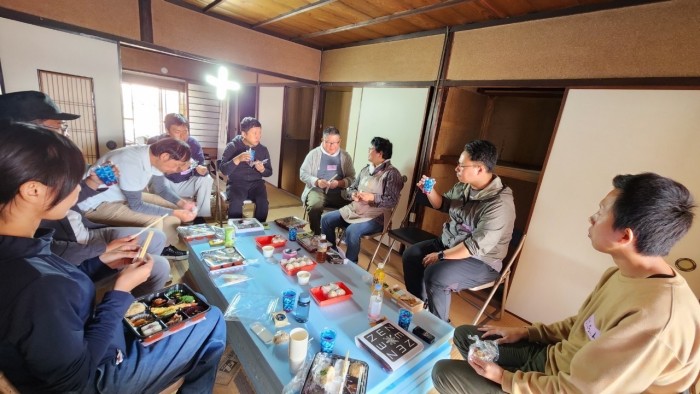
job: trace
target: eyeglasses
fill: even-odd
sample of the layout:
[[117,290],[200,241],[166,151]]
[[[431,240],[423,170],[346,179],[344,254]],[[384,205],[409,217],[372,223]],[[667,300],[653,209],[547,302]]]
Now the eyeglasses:
[[474,167],[478,167],[481,165],[477,164],[463,165],[459,163],[458,162],[457,167],[462,168]]
[[60,125],[56,126],[51,125],[44,123],[40,124],[44,127],[49,128],[53,130],[59,131],[62,135],[67,136],[68,134],[69,125],[67,121],[61,121]]

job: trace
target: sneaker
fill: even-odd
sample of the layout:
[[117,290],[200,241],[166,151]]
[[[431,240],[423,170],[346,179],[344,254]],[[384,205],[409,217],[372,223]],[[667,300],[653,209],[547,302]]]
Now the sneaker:
[[163,249],[161,256],[165,257],[166,259],[173,260],[184,260],[188,258],[188,252],[186,251],[180,250],[175,247],[171,245]]
[[346,255],[342,248],[338,247],[334,247],[334,248],[340,256],[342,258],[345,260],[346,260]]
[[202,224],[206,224],[206,220],[202,217],[201,216],[197,216],[193,221],[194,226],[195,225]]

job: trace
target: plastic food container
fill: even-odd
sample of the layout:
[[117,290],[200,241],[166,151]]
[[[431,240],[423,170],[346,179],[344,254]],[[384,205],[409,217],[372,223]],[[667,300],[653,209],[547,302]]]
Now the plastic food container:
[[156,342],[185,328],[202,321],[211,306],[203,300],[185,284],[175,284],[148,295],[140,297],[132,304],[123,320],[126,327],[134,335],[146,346]]
[[[334,282],[326,285],[315,287],[310,289],[311,297],[316,301],[318,305],[323,306],[329,305],[344,301],[350,299],[354,293],[342,282]],[[330,292],[333,285],[342,290],[345,294],[334,296]]]
[[271,235],[261,236],[255,238],[256,245],[261,248],[264,246],[270,245],[276,248],[285,246],[287,240],[282,237],[278,236],[275,241],[275,236]]
[[[280,260],[280,266],[287,275],[294,276],[297,272],[302,271],[311,271],[315,269],[317,264],[316,262],[307,257],[298,258],[284,259]],[[304,264],[301,263],[303,260]]]
[[245,257],[235,248],[219,248],[221,249],[208,250],[201,253],[201,258],[206,267],[211,271],[232,267],[237,267],[242,270],[245,266]]
[[343,376],[342,374],[344,370],[345,357],[338,355],[319,352],[314,358],[301,391],[302,394],[330,393],[335,394],[341,392],[344,394],[364,394],[366,390],[369,366],[365,361],[349,358],[347,361],[347,373]]
[[215,238],[217,235],[216,230],[211,226],[207,224],[198,224],[200,225],[183,226],[177,227],[177,232],[182,240],[190,242],[195,240],[210,239]]

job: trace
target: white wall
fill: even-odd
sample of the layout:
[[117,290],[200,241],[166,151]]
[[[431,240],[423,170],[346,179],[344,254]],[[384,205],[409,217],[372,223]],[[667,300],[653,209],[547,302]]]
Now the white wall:
[[99,150],[102,155],[108,150],[105,145],[107,141],[113,140],[123,147],[124,141],[118,46],[114,43],[75,34],[71,34],[14,21],[0,18],[0,58],[6,91],[39,90],[38,70],[56,72],[93,78]]
[[399,227],[401,220],[405,214],[409,199],[410,193],[414,186],[413,174],[417,159],[421,134],[428,96],[428,88],[365,88],[353,90],[353,94],[350,115],[347,150],[352,155],[356,171],[360,170],[368,164],[368,149],[372,138],[381,137],[389,139],[393,145],[392,163],[402,174],[408,176],[408,181],[404,186],[398,206],[394,214],[394,228]]
[[[700,177],[696,174],[700,164],[700,91],[682,90],[671,91],[655,90],[592,90],[569,90],[528,230],[528,236],[515,275],[511,292],[508,297],[507,309],[526,320],[548,322],[558,321],[575,313],[596,284],[602,272],[613,265],[611,258],[594,250],[587,236],[589,216],[597,211],[599,202],[612,188],[612,179],[616,174],[652,172],[673,178],[687,186],[700,202]],[[672,264],[678,257],[690,257],[700,264],[700,220],[696,216],[695,224],[688,235],[676,245],[666,260]],[[683,274],[696,294],[700,296],[700,271]]]
[[262,125],[262,132],[261,143],[267,147],[269,151],[273,170],[273,175],[264,179],[273,185],[278,186],[281,149],[282,133],[283,108],[284,104],[284,87],[261,87],[259,97],[259,115],[258,119]]

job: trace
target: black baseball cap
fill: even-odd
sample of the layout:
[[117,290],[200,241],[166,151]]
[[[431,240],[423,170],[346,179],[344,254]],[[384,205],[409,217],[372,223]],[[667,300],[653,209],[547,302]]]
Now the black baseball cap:
[[62,112],[49,96],[44,93],[37,91],[21,91],[0,95],[0,119],[9,119],[14,121],[29,122],[40,119],[65,120],[73,120],[81,117],[79,115]]

